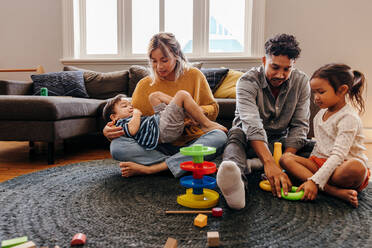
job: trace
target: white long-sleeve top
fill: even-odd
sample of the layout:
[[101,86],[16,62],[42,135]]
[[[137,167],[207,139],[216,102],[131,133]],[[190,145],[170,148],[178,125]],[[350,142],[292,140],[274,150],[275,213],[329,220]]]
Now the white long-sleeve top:
[[368,159],[364,152],[366,149],[364,145],[364,135],[361,133],[363,128],[361,119],[355,111],[350,105],[347,104],[336,113],[331,116],[325,121],[323,121],[323,117],[327,109],[321,109],[314,118],[314,134],[316,141],[316,145],[315,145],[311,155],[314,156],[327,159],[323,165],[310,179],[318,185],[320,189],[324,190],[324,187],[333,173],[335,169],[345,161],[352,158],[356,158],[362,160],[366,165]]

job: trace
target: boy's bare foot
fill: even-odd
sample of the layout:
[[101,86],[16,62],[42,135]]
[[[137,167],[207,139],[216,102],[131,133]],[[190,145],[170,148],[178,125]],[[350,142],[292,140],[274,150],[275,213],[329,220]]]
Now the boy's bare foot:
[[130,177],[136,175],[143,175],[148,174],[147,172],[149,167],[144,165],[138,164],[134,162],[120,162],[120,164],[119,164],[122,174],[123,177]]
[[227,128],[220,124],[216,122],[211,121],[210,125],[206,126],[201,126],[202,130],[206,133],[213,130],[218,129],[219,129],[226,133],[228,132]]

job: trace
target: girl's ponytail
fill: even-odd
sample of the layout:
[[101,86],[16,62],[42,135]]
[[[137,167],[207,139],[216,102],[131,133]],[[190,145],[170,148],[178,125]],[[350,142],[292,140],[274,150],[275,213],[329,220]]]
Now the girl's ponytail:
[[349,97],[352,103],[359,111],[359,113],[363,113],[365,110],[365,102],[363,98],[363,93],[365,82],[365,76],[360,72],[356,70],[352,70],[353,78],[353,83],[350,88],[349,93]]

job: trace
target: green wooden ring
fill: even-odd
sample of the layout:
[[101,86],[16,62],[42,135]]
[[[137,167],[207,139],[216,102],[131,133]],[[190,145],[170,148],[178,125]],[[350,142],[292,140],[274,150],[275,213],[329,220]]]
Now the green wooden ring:
[[284,195],[283,188],[281,188],[281,195],[284,199],[289,200],[293,200],[293,201],[297,200],[301,200],[304,194],[304,191],[302,190],[298,192],[296,192],[296,191],[298,187],[292,186],[291,190],[292,191],[288,192],[288,195]]

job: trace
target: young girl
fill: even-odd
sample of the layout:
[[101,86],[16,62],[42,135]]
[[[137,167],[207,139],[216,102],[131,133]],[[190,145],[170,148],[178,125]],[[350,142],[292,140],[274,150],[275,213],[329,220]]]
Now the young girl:
[[283,154],[279,164],[290,174],[304,182],[297,190],[304,190],[303,200],[315,200],[319,189],[327,193],[350,203],[356,208],[358,205],[358,193],[366,187],[368,183],[370,172],[367,166],[367,158],[364,152],[366,150],[363,144],[362,123],[358,115],[355,111],[346,101],[347,95],[352,105],[358,109],[360,113],[364,112],[364,102],[362,95],[365,82],[364,75],[356,70],[352,71],[349,66],[342,64],[328,64],[315,71],[310,80],[310,85],[314,95],[315,102],[321,109],[314,118],[314,127],[316,144],[309,159],[304,158],[288,153]]

